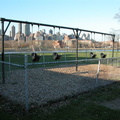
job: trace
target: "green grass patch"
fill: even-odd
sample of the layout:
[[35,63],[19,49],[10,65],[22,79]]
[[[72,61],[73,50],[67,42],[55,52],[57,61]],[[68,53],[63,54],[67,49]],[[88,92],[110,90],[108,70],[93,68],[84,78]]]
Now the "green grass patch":
[[[10,55],[5,55],[5,61],[8,62],[10,61],[12,63],[21,64],[23,65],[25,61],[24,58],[24,54],[12,54]],[[76,52],[66,52],[64,53],[59,53],[57,54],[62,55],[61,59],[58,61],[63,61],[76,60]],[[54,61],[52,53],[39,53],[38,55],[42,56],[41,57],[39,62],[55,62],[55,59]],[[81,60],[86,59],[84,60],[88,59],[92,59],[90,57],[90,52],[78,52],[78,60]],[[103,53],[107,54],[107,58],[111,58],[112,56],[112,52],[110,51],[106,51]],[[28,55],[28,62],[31,63],[32,63],[31,55],[30,54],[26,54]],[[114,56],[116,57],[120,57],[119,54],[120,56],[120,52],[116,52],[115,50]],[[102,52],[98,52],[94,51],[95,54],[97,55],[96,58],[100,58],[100,53]]]
[[106,86],[96,88],[96,90],[92,90],[92,91],[79,97],[78,96],[78,101],[86,100],[84,99],[87,98],[87,100],[91,101],[95,102],[93,101],[98,102],[108,101],[118,98],[120,98],[120,83],[113,83],[113,84]]
[[[24,54],[16,54],[6,55],[5,53],[5,60],[6,62],[10,62],[15,64],[24,65],[25,63],[25,61]],[[98,64],[98,61],[93,59],[93,61],[89,61],[90,57],[90,52],[86,51],[87,52],[79,52],[78,55],[78,60],[85,60],[81,62],[78,62],[78,65],[93,64]],[[66,52],[64,53],[59,53],[59,55],[62,55],[61,59],[57,61],[63,61],[76,60],[76,52]],[[53,58],[53,57],[52,53],[40,53],[37,55],[41,55],[40,61],[38,63],[52,62],[56,62]],[[47,67],[52,67],[60,65],[63,65],[67,63],[54,63],[56,64],[52,63],[54,64],[45,64],[37,65],[39,64],[30,66],[27,68],[33,69],[31,68]],[[24,69],[24,68],[11,65],[6,65],[5,63],[4,67],[5,65],[5,70],[6,72],[15,70],[20,69]],[[118,62],[116,61],[113,62],[112,60],[108,60],[108,64],[107,61],[107,60],[104,61],[103,60],[101,64],[119,65],[120,65],[120,59]],[[104,51],[105,54],[107,54],[107,58],[112,57],[112,51]],[[31,57],[31,55],[30,54],[26,54],[28,55],[28,63],[33,63]],[[115,51],[114,56],[116,57],[120,57],[120,52]],[[102,52],[93,51],[93,52],[98,55],[97,56],[96,58],[100,58],[100,53]],[[66,64],[71,64],[75,65],[77,63],[73,62],[68,63]],[[2,68],[2,64],[0,64],[0,68]],[[2,70],[3,69],[0,69],[0,73]],[[1,78],[1,73],[0,76]]]
[[[7,102],[4,98],[0,97],[1,102],[0,105],[0,116],[1,120],[23,120],[119,120],[120,118],[120,110],[116,110],[110,109],[106,107],[96,104],[96,102],[109,101],[118,98],[120,98],[120,83],[115,83],[104,87],[98,88],[89,92],[82,94],[79,95],[79,96],[67,99],[67,101],[70,101],[66,104],[61,106],[62,107],[56,107],[58,108],[54,109],[48,105],[49,106],[43,109],[38,107],[38,108],[31,109],[29,114],[25,115],[25,111],[22,111],[21,107],[18,105],[15,106],[15,103],[12,107],[12,104],[8,104]],[[6,107],[8,108],[10,109],[6,109]],[[19,112],[16,112],[17,111]]]

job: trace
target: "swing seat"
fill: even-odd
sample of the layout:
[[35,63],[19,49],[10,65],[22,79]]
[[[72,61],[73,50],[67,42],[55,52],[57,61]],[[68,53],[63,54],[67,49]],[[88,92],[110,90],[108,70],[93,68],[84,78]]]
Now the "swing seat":
[[60,60],[61,56],[62,55],[58,55],[58,53],[54,52],[53,55],[53,59],[56,60]]
[[101,58],[106,58],[107,55],[103,53],[100,53]]
[[91,58],[95,58],[96,56],[97,55],[92,52],[90,52],[90,56]]
[[35,53],[31,53],[32,58],[32,62],[38,62],[40,60],[40,56]]

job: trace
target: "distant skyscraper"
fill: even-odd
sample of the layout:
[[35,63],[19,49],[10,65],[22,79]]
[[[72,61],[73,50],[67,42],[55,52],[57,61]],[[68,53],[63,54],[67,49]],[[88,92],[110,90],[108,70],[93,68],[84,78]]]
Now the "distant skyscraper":
[[22,23],[18,23],[18,33],[22,33]]
[[51,28],[49,31],[49,34],[53,34],[53,30]]
[[46,33],[46,30],[44,29],[42,29],[43,33]]
[[10,30],[9,35],[9,37],[12,37],[11,32]]
[[30,24],[24,24],[24,26],[23,31],[25,36],[29,36],[30,34]]
[[11,28],[11,36],[14,40],[15,34],[15,28],[14,24]]

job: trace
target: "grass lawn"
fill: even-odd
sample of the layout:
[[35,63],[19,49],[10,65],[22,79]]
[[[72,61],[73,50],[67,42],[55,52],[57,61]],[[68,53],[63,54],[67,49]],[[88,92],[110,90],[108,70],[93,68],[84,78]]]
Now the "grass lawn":
[[[5,55],[5,60],[6,62],[10,61],[10,62],[15,64],[24,65],[25,59],[24,61],[25,57],[24,59],[24,54],[12,54],[9,56],[10,55]],[[90,56],[89,52],[79,52],[78,55],[78,60],[85,60],[85,62],[79,62],[79,65],[86,64],[98,64],[98,63],[97,59],[96,61],[92,60],[94,61],[87,61],[86,63],[86,59],[91,59]],[[76,60],[76,53],[74,52],[67,52],[63,53],[59,53],[59,55],[63,55],[62,56],[59,61],[63,61]],[[40,61],[39,61],[40,63],[47,62],[56,62],[53,58],[52,53],[40,53],[37,55],[41,55]],[[7,71],[11,70],[22,69],[22,67],[12,66],[14,65],[9,65],[5,64],[5,70]],[[36,65],[32,66],[32,68],[37,67],[43,67],[54,66],[60,64],[60,63],[55,64],[53,63],[54,64],[40,65]],[[105,55],[106,53],[108,58],[112,56],[112,52],[110,50],[109,52],[105,52]],[[31,57],[30,53],[29,55],[28,53],[28,63],[33,63]],[[94,53],[98,56],[95,58],[100,58],[100,53],[102,52],[98,52],[94,51]],[[118,56],[120,52],[116,52],[115,50],[115,57],[119,57]],[[2,67],[2,64],[0,64],[0,67]],[[73,62],[69,63],[71,64],[72,63],[73,65]],[[1,68],[0,72],[2,70]],[[63,62],[62,64],[64,64]]]
[[[11,103],[7,101],[1,96],[0,97],[1,102],[0,103],[0,119],[3,120],[120,120],[120,110],[114,110],[103,106],[98,103],[100,103],[106,101],[110,101],[115,99],[120,98],[120,83],[115,83],[104,87],[98,88],[92,91],[87,93],[81,94],[73,98],[69,98],[66,100],[59,103],[56,104],[58,105],[51,104],[53,105],[48,105],[47,107],[43,108],[34,108],[30,110],[29,114],[25,115],[24,113],[25,113],[21,106],[20,105],[14,104]],[[62,106],[61,103],[64,103]]]
[[[20,64],[24,64],[24,54],[20,53],[22,54],[17,54],[5,55],[5,60],[6,62],[10,61],[12,63]],[[72,60],[76,60],[76,52],[66,52],[62,53],[58,53],[59,55],[63,55],[62,56],[59,61],[65,61]],[[41,57],[39,62],[55,62],[55,59],[54,61],[52,53],[39,53],[38,55],[42,56]],[[91,59],[90,54],[90,52],[79,52],[78,55],[78,60],[81,60],[86,59],[84,60],[88,59]],[[112,52],[110,51],[107,52],[107,51],[103,53],[107,54],[107,58],[111,58],[112,56]],[[95,51],[93,52],[97,55],[96,58],[101,58],[100,55],[101,52],[97,52]],[[115,50],[114,55],[114,57],[120,57],[119,54],[120,56],[120,52],[116,52]],[[28,62],[31,63],[32,63],[31,55],[29,53],[28,55]]]

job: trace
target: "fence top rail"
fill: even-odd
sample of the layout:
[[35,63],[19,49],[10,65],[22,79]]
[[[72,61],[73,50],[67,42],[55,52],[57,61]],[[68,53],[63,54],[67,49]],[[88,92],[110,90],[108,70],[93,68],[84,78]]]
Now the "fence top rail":
[[92,59],[86,59],[80,60],[76,60],[62,61],[58,61],[52,62],[48,62],[34,63],[27,63],[27,65],[40,65],[51,64],[64,63],[78,62],[92,61],[98,61],[102,60],[113,59],[111,60],[116,59],[120,59],[120,57],[116,57],[114,58],[106,58]]
[[1,21],[5,22],[3,21],[9,22],[22,23],[31,24],[32,25],[45,26],[49,27],[60,28],[74,30],[81,31],[95,33],[100,34],[109,35],[115,37],[115,34],[106,33],[94,31],[82,29],[69,27],[63,26],[53,25],[40,23],[32,22],[24,21],[18,20],[8,19],[4,18],[0,18],[0,22]]
[[9,63],[11,62],[0,61],[0,63],[2,63],[6,64],[20,67],[24,67],[26,64],[27,66],[34,65],[40,65],[51,64],[64,63],[78,62],[92,61],[98,61],[102,60],[113,59],[111,60],[116,59],[120,59],[120,57],[117,57],[113,58],[104,58],[94,59],[90,59],[76,60],[62,61],[48,62],[32,63],[29,63],[21,65],[22,64]]
[[20,67],[24,67],[24,65],[17,64],[8,62],[2,61],[0,61],[0,63],[3,63],[9,65]]
[[[73,51],[69,51],[65,50],[67,51],[38,51],[26,52],[6,52],[3,54],[25,54],[38,53],[51,53],[55,52],[59,53],[72,52],[77,52],[75,50]],[[0,53],[1,53],[1,52],[0,51]]]
[[[57,52],[57,53],[73,53],[73,52],[77,52],[75,50],[69,50],[67,51],[67,50],[59,50],[57,51],[57,50],[56,51],[32,51],[32,52],[29,52],[27,51],[27,52],[6,52],[4,54],[31,54],[31,53],[54,53],[54,52]],[[87,52],[91,52],[91,50],[79,50],[78,52],[86,52],[87,51]],[[104,51],[104,50],[101,50],[101,51],[100,50],[92,50],[96,52],[98,51],[98,52],[101,52]],[[120,51],[120,50],[114,50],[114,51]],[[105,50],[105,51],[110,51],[110,50]],[[0,52],[0,54],[3,54]],[[112,50],[111,50],[112,51]]]

